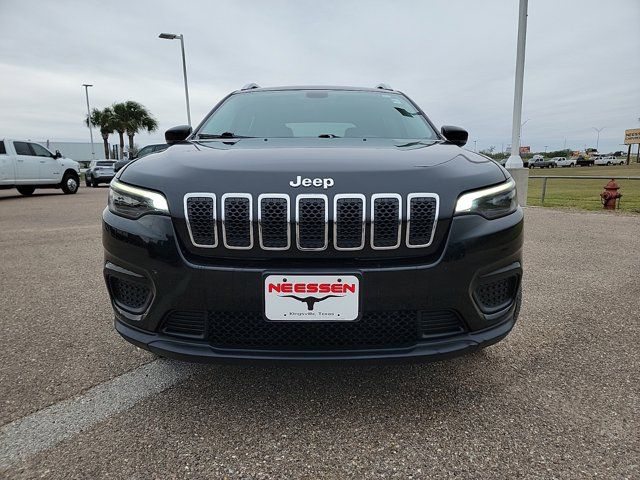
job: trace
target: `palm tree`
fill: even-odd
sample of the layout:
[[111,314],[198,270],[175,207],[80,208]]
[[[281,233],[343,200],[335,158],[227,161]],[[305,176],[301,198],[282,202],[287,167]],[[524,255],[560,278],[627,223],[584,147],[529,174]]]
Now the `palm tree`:
[[115,119],[113,110],[109,107],[107,107],[101,110],[94,108],[91,113],[91,115],[84,120],[88,127],[90,124],[95,127],[99,128],[103,141],[104,146],[105,158],[109,160],[110,155],[108,139],[109,135],[115,131]]
[[116,129],[120,136],[120,145],[121,151],[124,147],[124,132],[128,136],[129,142],[129,150],[133,151],[135,147],[134,144],[134,135],[143,129],[150,133],[158,129],[158,123],[148,110],[144,106],[137,102],[128,100],[126,102],[114,104],[113,109],[118,119]]
[[119,138],[119,142],[120,154],[121,158],[124,150],[124,135],[127,130],[127,125],[129,120],[128,115],[127,109],[124,103],[114,103],[111,108],[114,114],[114,130],[118,132]]

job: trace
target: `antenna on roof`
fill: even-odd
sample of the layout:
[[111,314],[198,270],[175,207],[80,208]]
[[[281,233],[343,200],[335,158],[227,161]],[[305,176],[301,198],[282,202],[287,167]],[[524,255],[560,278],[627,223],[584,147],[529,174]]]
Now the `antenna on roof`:
[[379,83],[381,84],[376,85],[375,89],[379,89],[393,91],[393,87],[392,89],[388,84],[384,83]]
[[260,88],[260,87],[258,84],[254,83],[249,83],[245,85],[244,85],[241,90],[248,90]]

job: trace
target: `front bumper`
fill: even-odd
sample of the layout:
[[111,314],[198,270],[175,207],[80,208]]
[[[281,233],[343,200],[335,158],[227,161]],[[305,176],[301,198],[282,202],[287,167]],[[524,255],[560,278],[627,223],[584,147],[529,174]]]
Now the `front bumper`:
[[[490,221],[474,215],[453,218],[439,258],[422,262],[417,258],[377,264],[369,262],[355,267],[350,263],[348,268],[338,260],[309,268],[301,267],[299,262],[255,260],[232,265],[227,262],[194,263],[185,256],[169,217],[147,216],[135,221],[116,216],[106,210],[103,214],[103,242],[105,249],[105,274],[115,313],[115,329],[131,343],[166,357],[205,362],[254,361],[315,362],[319,361],[432,360],[454,356],[493,344],[506,336],[516,323],[519,307],[517,297],[522,275],[523,212],[519,209],[509,216]],[[231,347],[214,342],[206,332],[198,339],[179,337],[167,333],[163,326],[172,312],[204,312],[208,323],[219,312],[243,314],[263,312],[263,276],[274,271],[296,274],[353,273],[361,277],[361,310],[379,315],[409,312],[455,311],[460,320],[461,330],[444,335],[416,337],[410,344],[365,347],[300,348],[296,346],[236,345]],[[479,285],[497,278],[508,278],[513,291],[512,300],[493,309],[483,308],[477,297]],[[114,298],[112,277],[148,286],[149,298],[139,309],[123,308]]]

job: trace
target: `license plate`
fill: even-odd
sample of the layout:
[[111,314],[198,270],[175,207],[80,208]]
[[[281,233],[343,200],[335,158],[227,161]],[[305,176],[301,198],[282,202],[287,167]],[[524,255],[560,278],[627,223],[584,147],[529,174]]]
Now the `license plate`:
[[359,314],[359,278],[352,275],[268,275],[264,281],[265,315],[268,320],[277,321],[352,321],[357,319]]

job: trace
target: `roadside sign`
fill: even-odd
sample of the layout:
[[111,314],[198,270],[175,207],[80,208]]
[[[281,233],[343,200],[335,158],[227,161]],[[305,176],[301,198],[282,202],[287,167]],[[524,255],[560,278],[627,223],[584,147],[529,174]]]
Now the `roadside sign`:
[[624,143],[628,145],[635,144],[640,144],[640,129],[627,129],[629,130],[625,130],[625,138]]

